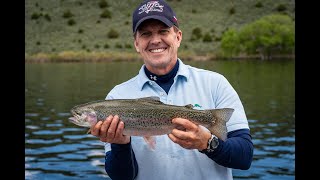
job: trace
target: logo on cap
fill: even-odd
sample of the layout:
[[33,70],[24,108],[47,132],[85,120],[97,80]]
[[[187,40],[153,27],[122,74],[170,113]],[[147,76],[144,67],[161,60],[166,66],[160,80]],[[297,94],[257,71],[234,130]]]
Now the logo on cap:
[[142,14],[144,12],[148,14],[151,11],[163,12],[163,9],[164,5],[160,5],[158,1],[152,1],[148,2],[149,3],[142,5],[139,9],[139,13],[137,14]]

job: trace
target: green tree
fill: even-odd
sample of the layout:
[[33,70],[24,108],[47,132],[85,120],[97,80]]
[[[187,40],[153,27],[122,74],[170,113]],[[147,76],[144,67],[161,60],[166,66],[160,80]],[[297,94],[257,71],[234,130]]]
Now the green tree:
[[[244,26],[240,29],[238,33],[233,30],[229,30],[222,36],[222,40],[221,47],[224,52],[229,53],[231,52],[236,53],[242,52],[250,55],[254,55],[259,54],[261,59],[271,59],[273,55],[286,54],[294,52],[295,41],[294,37],[295,33],[294,23],[292,19],[287,15],[279,14],[273,14],[271,15],[265,16],[251,23]],[[235,50],[231,51],[230,47],[231,48],[235,48]]]
[[225,31],[222,37],[221,43],[221,47],[223,51],[224,55],[224,56],[228,57],[230,56],[237,55],[240,51],[240,42],[239,37],[236,30],[234,28],[231,28],[227,31]]

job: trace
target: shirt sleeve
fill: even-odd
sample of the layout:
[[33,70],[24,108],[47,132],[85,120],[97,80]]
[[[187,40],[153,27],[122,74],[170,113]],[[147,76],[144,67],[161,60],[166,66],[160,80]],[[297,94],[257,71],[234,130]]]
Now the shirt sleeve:
[[238,169],[246,170],[250,168],[253,157],[253,149],[254,149],[249,129],[241,129],[233,131],[232,131],[228,133],[228,137],[225,142],[219,139],[219,144],[217,148],[212,152],[207,152],[205,153],[209,158],[213,160],[220,165],[231,168]]
[[110,178],[114,180],[120,179],[123,180],[131,180],[135,178],[137,176],[138,172],[138,165],[135,156],[134,152],[132,149],[131,143],[127,143],[129,144],[111,144],[111,150],[106,152],[105,165],[105,169]]
[[[130,143],[126,144],[115,144],[105,143],[105,154],[106,152],[105,161],[105,169],[109,177],[114,180],[132,180],[137,176],[138,172],[138,165],[135,156],[134,152],[131,145],[131,140]],[[115,98],[111,95],[112,90],[106,97],[105,99],[113,99]]]

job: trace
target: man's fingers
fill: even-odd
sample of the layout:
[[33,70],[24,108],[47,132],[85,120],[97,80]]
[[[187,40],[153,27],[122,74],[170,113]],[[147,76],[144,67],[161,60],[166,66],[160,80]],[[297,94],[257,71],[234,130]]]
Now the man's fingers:
[[173,142],[178,144],[182,147],[188,149],[190,149],[191,145],[192,147],[192,142],[181,139],[172,134],[168,134],[168,136]]
[[114,139],[116,132],[119,121],[119,116],[117,115],[116,114],[113,118],[111,123],[107,131],[107,138],[111,140]]
[[120,121],[116,130],[115,138],[119,139],[122,138],[123,138],[124,123],[121,121]]
[[99,136],[100,132],[101,124],[102,126],[102,121],[98,121],[95,125],[91,126],[91,131],[90,131],[92,135],[97,136]]
[[190,132],[180,131],[182,130],[173,129],[171,133],[173,135],[177,138],[184,140],[188,138],[190,136],[189,133]]
[[113,116],[111,115],[106,118],[106,119],[103,123],[100,130],[100,138],[103,138],[107,137],[107,131],[110,126],[111,122],[113,118]]
[[181,130],[181,126],[185,128],[187,130],[192,130],[197,128],[197,125],[186,119],[180,118],[175,118],[172,120],[172,124],[173,123],[178,127],[180,127],[179,130],[180,128]]
[[176,140],[177,142],[177,138],[172,134],[168,134],[168,136],[173,142],[177,143]]

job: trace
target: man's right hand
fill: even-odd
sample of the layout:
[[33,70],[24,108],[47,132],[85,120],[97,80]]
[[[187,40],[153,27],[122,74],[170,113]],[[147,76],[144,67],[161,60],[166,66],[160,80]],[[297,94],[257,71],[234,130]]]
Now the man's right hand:
[[119,120],[119,116],[117,115],[113,116],[111,115],[107,117],[105,121],[98,121],[95,125],[91,126],[90,130],[92,135],[96,136],[96,137],[100,138],[100,141],[105,142],[117,144],[126,144],[130,142],[130,136],[123,135],[124,125],[124,123],[123,122]]

